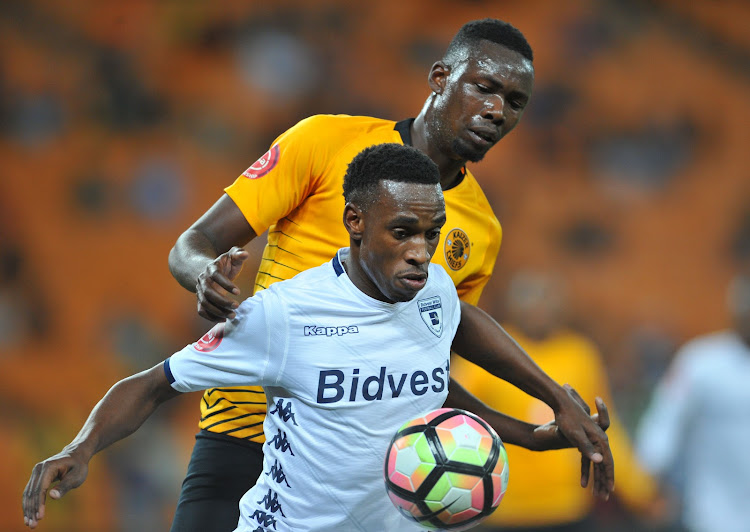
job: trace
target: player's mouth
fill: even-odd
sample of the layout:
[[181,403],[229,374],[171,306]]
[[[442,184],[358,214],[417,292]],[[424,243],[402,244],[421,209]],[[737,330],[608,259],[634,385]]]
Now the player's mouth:
[[411,273],[402,276],[401,280],[406,286],[415,291],[419,291],[425,286],[427,279],[427,273]]
[[497,129],[489,127],[473,127],[468,129],[469,135],[474,143],[483,147],[491,147],[499,140],[500,136],[499,132]]

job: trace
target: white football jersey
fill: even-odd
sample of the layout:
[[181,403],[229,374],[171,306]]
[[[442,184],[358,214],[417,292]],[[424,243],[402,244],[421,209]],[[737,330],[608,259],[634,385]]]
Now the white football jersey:
[[450,348],[460,320],[460,303],[453,283],[441,266],[430,264],[427,284],[410,302],[386,303],[367,296],[352,284],[342,265],[349,253],[344,247],[331,262],[298,274],[293,279],[275,284],[243,302],[236,311],[236,318],[216,326],[199,341],[165,360],[164,369],[174,389],[185,392],[215,387],[262,385],[267,395],[268,413],[265,422],[264,471],[240,502],[239,531],[389,531],[424,530],[398,512],[386,494],[382,468],[391,438],[404,422],[442,406],[448,392]]

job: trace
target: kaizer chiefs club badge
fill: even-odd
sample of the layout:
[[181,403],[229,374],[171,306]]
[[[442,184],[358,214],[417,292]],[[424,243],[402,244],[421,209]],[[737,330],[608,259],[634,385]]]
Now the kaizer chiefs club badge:
[[447,265],[454,271],[462,268],[468,261],[470,254],[470,242],[466,233],[462,230],[458,228],[453,228],[446,237],[444,248],[445,257]]

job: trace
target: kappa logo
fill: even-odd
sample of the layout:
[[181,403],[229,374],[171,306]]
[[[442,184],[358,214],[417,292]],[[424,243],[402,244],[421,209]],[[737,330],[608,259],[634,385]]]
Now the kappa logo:
[[251,179],[257,179],[269,173],[277,164],[280,156],[279,144],[275,144],[271,149],[262,156],[245,171],[244,171],[242,175]]
[[216,325],[209,331],[197,342],[192,345],[197,351],[204,352],[209,352],[216,349],[222,341],[224,333],[225,322],[221,322]]
[[339,326],[333,327],[311,326],[304,326],[304,336],[326,336],[330,337],[334,335],[341,336],[348,334],[358,333],[358,326]]
[[468,261],[470,254],[470,241],[466,233],[459,228],[455,228],[450,231],[446,237],[444,248],[444,253],[447,265],[454,271],[461,269]]
[[440,296],[435,296],[430,298],[418,300],[417,303],[422,320],[427,326],[430,331],[438,337],[440,337],[443,329],[442,310],[442,306]]

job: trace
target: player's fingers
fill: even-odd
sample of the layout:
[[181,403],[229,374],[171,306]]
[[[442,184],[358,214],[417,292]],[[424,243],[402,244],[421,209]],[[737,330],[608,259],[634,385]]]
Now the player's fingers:
[[201,304],[200,300],[197,304],[198,314],[203,318],[210,321],[219,323],[225,321],[227,318],[222,315],[224,313],[221,313],[214,308],[213,312],[209,310]]
[[609,494],[614,490],[614,462],[609,445],[607,437],[600,428],[597,427],[597,433],[592,436],[596,443],[597,448],[601,451],[602,460],[594,465],[594,490],[596,495],[606,500],[609,498]]
[[33,528],[44,515],[44,506],[48,487],[60,474],[59,468],[54,465],[46,462],[42,462],[35,465],[32,472],[32,476],[24,492],[24,509],[25,517],[28,518],[28,525]]
[[58,484],[49,490],[49,496],[53,499],[60,499],[69,491],[78,487],[83,483],[87,475],[87,466],[82,466],[76,465],[68,470],[64,476]]
[[25,524],[31,526],[32,521],[35,520],[37,510],[35,492],[35,487],[38,483],[38,479],[42,465],[37,463],[32,470],[31,476],[23,492],[22,501],[22,505]]
[[604,500],[608,500],[611,492],[609,473],[608,472],[605,463],[597,464],[595,472],[595,494],[600,498]]
[[245,249],[238,247],[233,247],[228,253],[231,262],[233,266],[241,266],[244,261],[249,257],[249,253]]
[[587,458],[585,456],[581,456],[581,487],[586,488],[589,484],[591,465],[591,461]]
[[[223,321],[228,318],[234,318],[235,315],[234,310],[239,305],[235,301],[222,296],[212,289],[197,293],[199,314],[213,321]],[[201,313],[201,311],[205,312],[206,316]]]
[[594,496],[601,498],[605,498],[603,494],[605,490],[606,483],[606,479],[604,477],[603,479],[604,471],[601,464],[596,464],[594,467]]
[[567,392],[571,398],[572,398],[585,410],[588,415],[591,411],[589,406],[575,389],[571,385],[566,383],[563,387]]
[[200,299],[202,297],[208,300],[214,305],[220,308],[232,309],[237,307],[239,304],[224,291],[230,292],[232,291],[231,287],[237,288],[228,280],[230,288],[228,289],[216,282],[214,278],[208,278],[198,283],[196,293]]
[[605,431],[609,428],[610,424],[610,419],[607,407],[602,398],[598,397],[595,399],[595,403],[597,410],[598,417],[596,421],[599,426]]
[[29,520],[29,526],[34,527],[37,521],[40,502],[40,487],[44,464],[38,463],[34,468],[32,476],[26,489],[25,496],[26,508],[25,513]]
[[577,447],[583,456],[595,463],[600,463],[603,459],[602,453],[597,450],[597,449],[590,439],[583,430],[573,432],[573,436],[569,436],[569,440]]
[[[228,292],[236,294],[240,293],[239,289],[227,275],[232,275],[231,266],[231,262],[227,261],[228,263],[227,268],[221,271],[217,270],[210,273],[205,280],[207,285],[214,283]],[[235,276],[239,272],[234,272]]]

